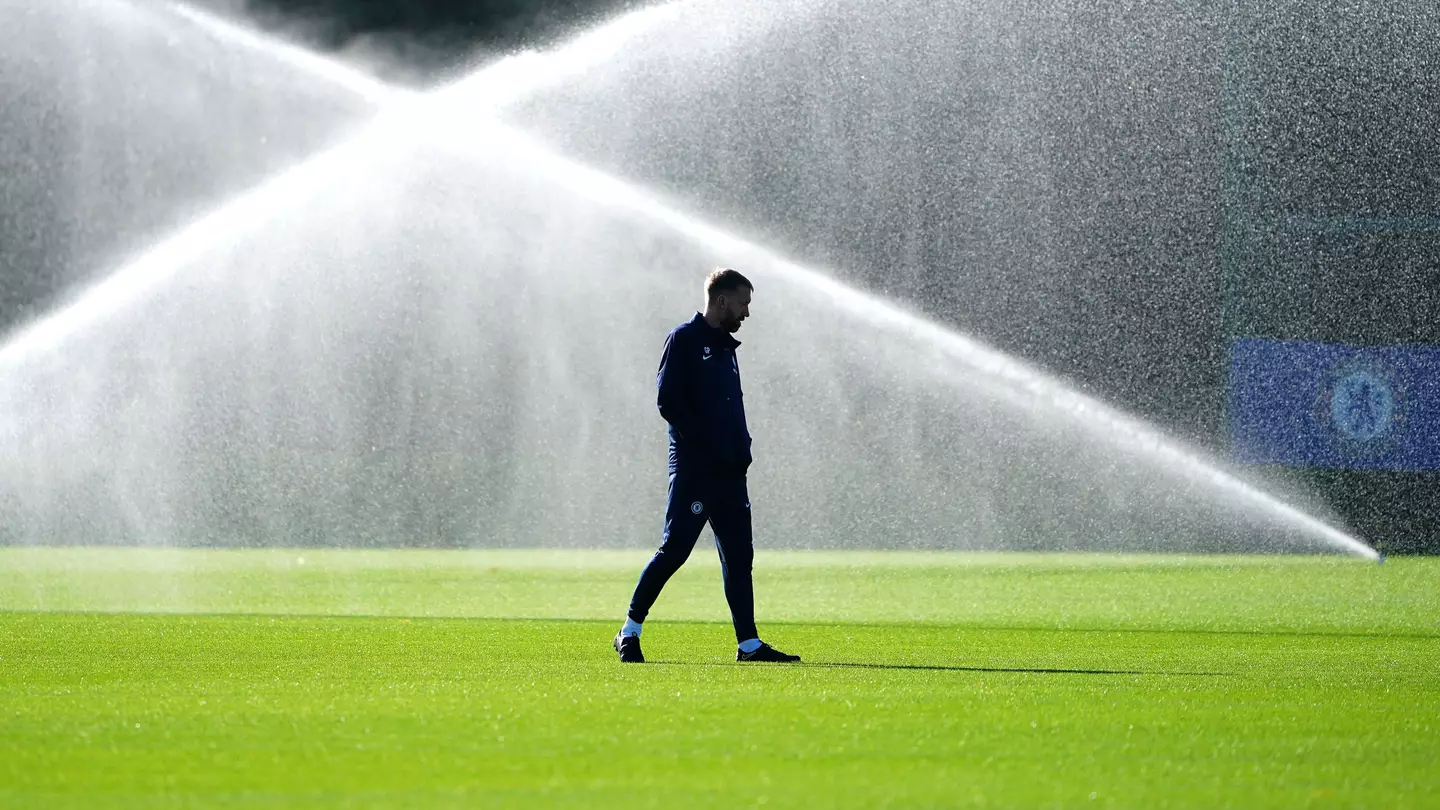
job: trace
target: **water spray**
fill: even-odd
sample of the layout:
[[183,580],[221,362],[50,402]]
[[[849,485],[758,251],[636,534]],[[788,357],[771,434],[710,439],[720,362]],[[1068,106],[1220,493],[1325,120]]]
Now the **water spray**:
[[[426,107],[440,116],[414,128],[418,135],[443,139],[459,151],[472,150],[481,134],[487,149],[503,148],[572,193],[610,207],[624,207],[722,253],[752,255],[786,277],[824,295],[846,309],[877,320],[894,329],[915,331],[940,346],[951,356],[1001,384],[989,386],[1000,395],[1026,407],[1040,401],[1087,428],[1172,465],[1190,478],[1210,484],[1246,502],[1281,515],[1347,552],[1379,560],[1381,556],[1359,540],[1204,462],[1196,452],[1190,451],[1146,425],[1102,403],[1062,386],[1043,372],[969,338],[839,282],[819,271],[795,264],[743,238],[721,230],[664,203],[652,193],[546,149],[540,142],[498,122],[492,113],[505,102],[497,99],[493,105]],[[414,94],[394,88],[313,53],[287,45],[273,47],[264,37],[208,14],[177,5],[183,14],[219,37],[266,50],[377,103],[396,102]],[[458,92],[464,81],[436,93]],[[613,42],[615,38],[603,35],[593,42]],[[597,53],[605,46],[591,45]]]
[[[486,149],[500,149],[523,160],[528,167],[568,191],[604,205],[607,210],[622,209],[644,216],[720,253],[748,255],[782,277],[813,290],[854,315],[870,319],[897,332],[910,332],[941,347],[949,356],[1000,383],[990,388],[1010,401],[1027,408],[1039,402],[1107,441],[1144,453],[1188,477],[1227,492],[1247,504],[1268,510],[1302,527],[1344,551],[1377,560],[1377,552],[1359,540],[1287,504],[1211,464],[1149,426],[1105,404],[1069,389],[1043,372],[953,330],[918,317],[886,301],[839,282],[823,272],[791,262],[742,237],[727,232],[669,206],[651,192],[550,151],[533,138],[498,123],[482,124]],[[456,150],[474,150],[474,127],[437,130],[432,137],[447,137]]]
[[340,143],[272,177],[185,226],[80,293],[71,303],[9,336],[0,349],[0,370],[12,369],[53,350],[76,333],[139,300],[207,250],[234,242],[284,210],[292,210],[310,199],[341,173],[363,161],[366,155],[388,150],[398,138],[411,138],[424,121],[458,104],[479,116],[580,73],[615,54],[624,44],[678,14],[688,0],[677,1],[627,14],[548,52],[524,52],[498,61],[448,85],[423,93],[392,87],[339,63],[298,47],[263,36],[208,13],[176,3],[164,4],[177,14],[225,41],[266,53],[376,104],[380,112],[367,124]]
[[500,123],[494,115],[505,105],[584,70],[614,54],[626,42],[679,13],[683,0],[629,14],[545,55],[531,52],[505,59],[434,91],[418,92],[389,85],[331,59],[260,34],[188,6],[168,4],[174,12],[219,38],[264,52],[356,94],[380,108],[376,118],[354,137],[249,191],[187,227],[122,268],[71,305],[26,329],[0,348],[0,369],[21,363],[55,347],[78,330],[136,300],[215,244],[233,241],[285,208],[298,205],[323,188],[338,171],[397,141],[431,140],[453,150],[472,154],[481,135],[487,151],[502,148],[548,180],[584,198],[632,211],[719,252],[751,255],[791,281],[825,296],[837,305],[889,328],[931,340],[951,357],[981,373],[997,393],[1028,408],[1039,402],[1105,439],[1164,462],[1191,479],[1206,483],[1249,505],[1276,514],[1346,552],[1382,562],[1384,557],[1357,539],[1285,503],[1213,465],[1155,429],[1100,402],[1072,391],[1042,372],[970,338],[840,282],[822,272],[793,263],[752,242],[708,224],[665,203],[653,193],[550,151],[535,139]]

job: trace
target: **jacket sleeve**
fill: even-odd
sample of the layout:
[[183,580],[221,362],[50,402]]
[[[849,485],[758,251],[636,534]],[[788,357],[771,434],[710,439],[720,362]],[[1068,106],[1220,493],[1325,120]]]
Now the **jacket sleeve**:
[[719,460],[709,436],[693,406],[690,381],[694,378],[696,360],[692,353],[684,351],[683,345],[677,345],[677,333],[672,332],[666,340],[657,375],[657,402],[660,414],[675,429],[681,440],[705,457],[712,464]]

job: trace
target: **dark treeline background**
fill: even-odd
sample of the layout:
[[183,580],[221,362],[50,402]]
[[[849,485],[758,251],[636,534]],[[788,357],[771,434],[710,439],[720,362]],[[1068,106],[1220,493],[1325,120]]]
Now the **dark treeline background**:
[[473,62],[490,52],[547,44],[610,16],[645,5],[641,0],[243,0],[243,10],[265,25],[293,32],[298,23],[310,45],[340,51],[361,41],[375,41],[391,53],[403,55],[409,69],[437,75],[450,73],[459,64]]

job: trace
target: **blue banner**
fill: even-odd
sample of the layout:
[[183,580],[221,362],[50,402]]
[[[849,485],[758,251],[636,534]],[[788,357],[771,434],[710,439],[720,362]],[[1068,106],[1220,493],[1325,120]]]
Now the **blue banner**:
[[1230,431],[1234,455],[1240,462],[1292,466],[1400,470],[1440,469],[1440,346],[1363,347],[1309,342],[1249,338],[1232,341],[1230,356]]

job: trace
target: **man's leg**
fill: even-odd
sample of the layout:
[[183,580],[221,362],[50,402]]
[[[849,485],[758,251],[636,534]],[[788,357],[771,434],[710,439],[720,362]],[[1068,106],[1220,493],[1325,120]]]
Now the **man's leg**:
[[750,503],[742,481],[734,497],[718,501],[709,521],[715,532],[717,549],[720,556],[725,593],[731,612],[737,640],[737,661],[770,662],[799,662],[801,657],[778,651],[759,639],[754,616],[753,573],[754,555]]
[[664,586],[688,558],[708,518],[709,505],[696,495],[695,488],[681,485],[676,476],[671,476],[661,545],[642,572],[632,597],[627,614],[630,621],[636,624],[642,624]]
[[717,503],[709,519],[715,532],[717,549],[720,558],[725,595],[729,606],[738,643],[759,639],[755,621],[752,572],[754,551],[751,516],[748,498],[740,500]]

